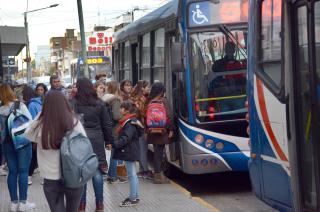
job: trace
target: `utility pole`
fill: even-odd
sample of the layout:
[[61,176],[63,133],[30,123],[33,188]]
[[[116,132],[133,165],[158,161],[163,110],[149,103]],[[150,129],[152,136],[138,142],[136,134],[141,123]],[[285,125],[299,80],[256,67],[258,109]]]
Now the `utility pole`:
[[0,83],[2,79],[2,82],[4,80],[3,77],[4,76],[3,71],[2,56],[2,47],[1,38],[1,34],[0,37]]
[[27,40],[26,49],[26,57],[25,61],[27,64],[27,83],[30,83],[31,81],[32,75],[31,71],[31,67],[30,62],[31,62],[30,53],[29,38],[28,29],[27,14],[25,11],[24,16],[24,23],[26,31],[26,42]]
[[84,77],[89,78],[89,75],[87,61],[87,55],[86,46],[85,33],[83,17],[82,3],[81,0],[77,0],[78,12],[79,21],[80,31],[81,38],[82,50],[82,57],[84,65]]

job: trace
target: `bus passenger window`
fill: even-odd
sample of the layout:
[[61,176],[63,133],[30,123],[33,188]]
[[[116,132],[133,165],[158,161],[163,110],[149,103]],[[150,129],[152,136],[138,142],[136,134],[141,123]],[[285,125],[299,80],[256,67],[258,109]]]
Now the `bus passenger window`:
[[140,80],[145,80],[149,82],[150,82],[151,78],[151,73],[150,75],[151,68],[150,70],[151,63],[150,56],[151,50],[150,45],[151,47],[150,38],[150,33],[148,33],[142,36],[142,38],[141,52],[142,52],[141,62],[140,73]]
[[261,5],[262,9],[261,18],[261,38],[260,42],[261,48],[260,59],[261,57],[261,66],[262,70],[260,70],[272,80],[271,82],[276,86],[278,91],[280,89],[281,77],[281,19],[282,5],[281,0],[264,0]]

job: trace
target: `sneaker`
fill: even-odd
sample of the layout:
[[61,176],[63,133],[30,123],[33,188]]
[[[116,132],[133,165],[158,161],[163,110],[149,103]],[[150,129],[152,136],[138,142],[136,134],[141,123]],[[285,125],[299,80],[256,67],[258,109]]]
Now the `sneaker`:
[[30,176],[28,176],[28,185],[32,185],[32,177]]
[[35,208],[36,207],[35,203],[25,202],[27,203],[20,203],[18,209],[19,212],[30,210]]
[[149,170],[149,171],[144,172],[143,178],[145,179],[152,180],[154,179],[154,173],[153,172]]
[[8,174],[7,170],[3,169],[5,168],[0,168],[0,176],[7,176]]
[[108,178],[107,181],[111,184],[116,183],[114,184],[121,183],[119,184],[123,183],[127,183],[128,181],[126,179],[122,178],[112,179],[113,178]]
[[10,205],[10,212],[16,212],[18,209],[19,204],[17,203],[11,202]]
[[145,173],[144,171],[141,171],[137,173],[138,178],[143,178],[143,177]]
[[128,198],[127,198],[118,206],[123,207],[131,207],[137,205],[139,203],[140,199],[131,200]]

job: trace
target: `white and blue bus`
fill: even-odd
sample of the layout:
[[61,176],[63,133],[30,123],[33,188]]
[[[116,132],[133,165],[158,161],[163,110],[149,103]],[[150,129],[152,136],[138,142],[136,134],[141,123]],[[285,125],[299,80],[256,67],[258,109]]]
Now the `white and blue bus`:
[[[89,74],[89,78],[93,80],[94,79],[95,79],[96,74],[103,73],[109,76],[111,76],[111,61],[110,57],[106,56],[87,56],[87,62]],[[76,79],[84,75],[84,63],[83,59],[79,57],[80,58],[76,58],[71,61],[71,72],[72,84],[75,80],[73,79]]]
[[320,147],[319,143],[320,137],[320,86],[320,0],[251,0],[249,10],[251,15],[249,19],[248,47],[248,90],[251,156],[249,163],[249,170],[254,193],[265,202],[281,211],[306,211],[311,212],[320,211],[320,176],[319,172],[320,158]]
[[245,106],[246,94],[247,56],[246,51],[248,0],[222,0],[216,1],[174,0],[132,23],[115,33],[113,47],[113,68],[116,80],[130,79],[135,83],[139,80],[146,80],[151,83],[159,81],[164,83],[167,91],[166,95],[172,107],[177,131],[174,142],[166,147],[167,164],[174,165],[187,174],[197,174],[232,171],[248,171],[249,150],[248,137],[246,130],[247,124],[245,117],[247,110]]

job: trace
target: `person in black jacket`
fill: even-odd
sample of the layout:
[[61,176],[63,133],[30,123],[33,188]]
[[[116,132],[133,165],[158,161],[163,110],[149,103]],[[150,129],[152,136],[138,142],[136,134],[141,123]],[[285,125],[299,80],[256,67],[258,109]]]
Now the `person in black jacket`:
[[[96,174],[92,179],[96,200],[96,212],[104,211],[103,198],[103,181],[102,172],[107,172],[107,166],[105,150],[105,146],[110,146],[113,142],[112,126],[112,122],[109,111],[104,103],[98,98],[93,86],[90,80],[86,78],[82,78],[77,80],[77,94],[70,104],[73,106],[75,113],[81,116],[81,120],[86,132],[87,136],[91,142],[94,152],[98,156],[99,164],[99,168]],[[79,211],[85,211],[86,203],[86,185],[85,187],[80,201]]]
[[136,167],[135,162],[139,160],[140,156],[139,143],[139,138],[143,133],[143,127],[141,123],[137,120],[136,115],[136,109],[134,104],[131,100],[127,100],[122,102],[120,108],[120,112],[124,116],[120,119],[118,129],[117,127],[118,139],[114,143],[114,147],[115,149],[113,157],[114,159],[123,160],[125,163],[126,168],[130,186],[130,193],[129,197],[124,200],[119,206],[122,207],[129,207],[135,205],[139,203],[138,192],[139,183],[136,171]]

